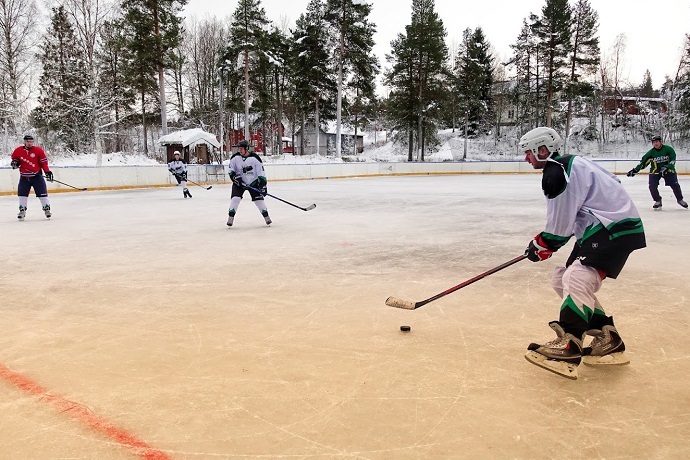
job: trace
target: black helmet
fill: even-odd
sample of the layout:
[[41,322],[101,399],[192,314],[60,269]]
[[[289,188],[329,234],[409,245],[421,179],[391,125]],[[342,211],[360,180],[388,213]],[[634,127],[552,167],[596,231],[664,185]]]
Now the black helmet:
[[246,149],[250,148],[249,147],[249,144],[247,140],[242,140],[238,143],[238,147],[242,147]]
[[34,139],[33,135],[29,134],[25,134],[23,138],[23,140],[34,140]]
[[651,142],[658,141],[662,141],[662,137],[658,135],[654,135],[653,137],[652,135]]

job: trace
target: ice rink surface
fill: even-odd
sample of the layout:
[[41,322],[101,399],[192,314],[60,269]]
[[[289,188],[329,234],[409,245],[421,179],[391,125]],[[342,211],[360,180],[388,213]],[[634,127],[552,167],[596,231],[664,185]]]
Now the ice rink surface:
[[[646,229],[648,247],[633,254],[618,280],[606,280],[598,296],[626,342],[631,365],[605,369],[581,366],[579,381],[567,380],[528,363],[523,356],[529,343],[554,339],[547,322],[558,318],[560,300],[549,286],[553,267],[564,264],[573,243],[540,264],[523,261],[412,312],[383,305],[389,295],[417,302],[520,255],[532,237],[544,228],[545,206],[538,174],[371,178],[270,183],[268,192],[304,207],[315,202],[318,208],[306,213],[269,198],[267,204],[274,223],[268,228],[248,196],[243,200],[232,228],[225,227],[230,187],[216,184],[208,191],[192,186],[192,200],[183,200],[181,188],[51,194],[53,219],[45,219],[37,199],[31,195],[26,222],[17,222],[17,196],[0,197],[1,270],[0,275],[0,457],[8,459],[265,458],[298,459],[561,459],[565,458],[690,459],[690,212],[677,206],[669,188],[663,186],[664,211],[652,211],[646,177],[620,178],[638,206]],[[155,455],[112,434],[129,433],[155,451]],[[680,183],[690,197],[690,180],[681,176]],[[400,325],[411,325],[411,333],[400,332]]]

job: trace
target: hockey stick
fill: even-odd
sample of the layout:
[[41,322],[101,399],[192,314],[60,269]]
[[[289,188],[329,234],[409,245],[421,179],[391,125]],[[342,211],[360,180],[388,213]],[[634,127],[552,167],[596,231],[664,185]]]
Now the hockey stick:
[[411,310],[416,309],[456,291],[503,269],[527,258],[526,253],[503,264],[489,270],[468,280],[461,283],[425,300],[415,302],[399,299],[391,296],[386,299],[385,304],[392,307]]
[[269,194],[270,193],[263,194],[260,190],[253,187],[245,184],[244,187],[259,193],[265,196],[269,196],[280,201],[285,203],[291,206],[295,207],[304,211],[308,211],[313,210],[316,206],[316,204],[312,204],[306,207],[302,207],[282,199],[276,196]]
[[63,185],[69,187],[73,188],[80,191],[85,191],[88,189],[86,188],[79,188],[68,184],[60,181],[56,179],[50,180],[47,179],[47,178],[45,179],[49,181],[47,182],[55,182]]
[[207,190],[209,190],[213,187],[211,186],[206,187],[195,182],[187,179],[186,181],[198,186]]

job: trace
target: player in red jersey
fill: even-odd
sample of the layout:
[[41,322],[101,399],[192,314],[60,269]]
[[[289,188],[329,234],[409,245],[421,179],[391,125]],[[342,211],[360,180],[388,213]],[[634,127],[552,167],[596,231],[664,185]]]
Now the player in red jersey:
[[36,196],[38,197],[42,205],[42,208],[47,218],[52,216],[48,196],[46,183],[41,172],[45,173],[45,178],[49,181],[53,181],[53,173],[49,170],[48,161],[44,151],[41,147],[34,145],[34,137],[30,134],[24,135],[24,145],[16,148],[11,155],[11,165],[13,169],[19,168],[20,178],[18,186],[19,208],[18,220],[24,220],[26,213],[29,193],[32,187]]

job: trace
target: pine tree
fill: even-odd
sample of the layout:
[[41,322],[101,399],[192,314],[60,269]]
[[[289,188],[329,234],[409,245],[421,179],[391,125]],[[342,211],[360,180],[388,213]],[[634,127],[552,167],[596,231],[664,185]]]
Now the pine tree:
[[331,25],[335,44],[334,49],[334,58],[337,68],[336,131],[336,141],[335,154],[338,158],[341,154],[341,142],[342,106],[346,83],[349,78],[355,80],[354,87],[355,91],[367,90],[368,86],[373,86],[372,82],[378,71],[378,64],[375,58],[372,58],[371,51],[374,45],[373,36],[376,30],[374,24],[368,19],[373,6],[362,0],[326,0],[324,15],[325,20]]
[[90,134],[83,128],[88,125],[89,106],[86,100],[89,86],[89,76],[84,73],[85,57],[77,42],[73,27],[63,6],[52,8],[51,24],[46,33],[39,56],[44,69],[39,81],[39,107],[33,112],[36,124],[57,134],[57,138],[73,151],[78,151],[86,145]]
[[485,37],[481,27],[472,31],[468,28],[463,35],[463,41],[456,59],[456,73],[455,77],[456,91],[459,97],[460,107],[465,115],[468,126],[468,134],[473,137],[480,133],[486,133],[491,129],[492,111],[493,61],[489,51],[490,46]]
[[173,51],[178,47],[182,37],[182,30],[180,13],[189,0],[121,0],[121,6],[126,18],[125,25],[127,33],[127,48],[131,51],[133,64],[132,71],[140,74],[132,76],[138,81],[137,88],[142,96],[142,107],[145,103],[145,95],[149,86],[143,65],[144,61],[148,61],[149,73],[158,80],[158,101],[160,106],[161,126],[163,134],[167,134],[167,118],[166,91],[164,74],[166,69],[172,68],[175,56]]
[[[577,97],[586,98],[590,103],[593,107],[594,86],[582,78],[595,74],[599,66],[600,59],[599,40],[597,35],[598,23],[598,13],[592,9],[588,0],[577,0],[572,17],[572,41],[570,49],[570,71],[569,82],[567,86],[567,95],[568,105],[566,113],[565,134],[567,143],[571,124],[573,99]],[[593,137],[597,127],[591,123],[588,136]]]
[[[384,73],[385,83],[391,90],[387,102],[387,115],[393,131],[403,138],[394,139],[408,146],[408,161],[413,161],[414,134],[416,129],[416,119],[413,115],[417,110],[417,103],[416,96],[419,92],[417,88],[418,82],[415,73],[415,62],[416,54],[411,39],[408,34],[399,34],[391,43],[391,54],[387,56],[388,62],[392,64],[392,68]],[[406,32],[409,32],[410,26],[406,26]]]
[[96,59],[99,66],[98,74],[99,78],[97,87],[98,91],[97,97],[103,106],[107,108],[113,129],[108,129],[115,132],[110,150],[121,151],[123,147],[119,133],[119,128],[122,121],[129,113],[129,108],[135,103],[136,93],[127,83],[124,73],[125,40],[123,30],[122,18],[116,18],[104,23],[100,32],[99,43],[96,54]]
[[[123,53],[122,68],[126,86],[133,88],[137,94],[141,110],[141,120],[143,131],[143,153],[148,154],[148,138],[147,131],[150,116],[146,115],[160,106],[151,107],[153,101],[157,102],[156,97],[156,92],[159,88],[156,78],[156,69],[157,55],[156,51],[157,43],[153,34],[148,11],[135,4],[135,0],[123,0],[124,17],[122,23],[123,27],[122,31],[124,40],[122,49]],[[124,2],[131,2],[127,6]]]
[[424,162],[424,150],[426,142],[434,143],[438,141],[436,135],[441,115],[441,108],[447,95],[448,72],[446,66],[448,58],[448,49],[445,43],[446,32],[442,22],[434,8],[434,0],[413,0],[411,24],[406,27],[406,34],[401,34],[391,43],[392,51],[387,58],[393,67],[385,74],[386,84],[392,89],[389,98],[389,116],[400,133],[407,135],[408,151],[408,160],[412,161],[413,144],[416,136],[417,144],[417,159]]
[[265,64],[265,53],[267,43],[266,28],[268,21],[260,0],[239,0],[232,18],[229,34],[229,44],[224,53],[224,60],[230,62],[237,62],[241,75],[244,93],[244,139],[249,139],[250,119],[249,121],[251,96],[258,97],[258,91],[262,90],[262,82],[259,74],[255,73],[261,64]]
[[541,109],[544,99],[541,68],[544,55],[541,44],[537,37],[536,32],[542,25],[539,19],[535,14],[530,14],[529,21],[524,18],[521,30],[515,42],[511,47],[513,51],[513,56],[509,62],[515,67],[515,85],[512,91],[511,99],[516,108],[516,123],[520,128],[519,133],[524,132],[542,124],[543,116]]
[[[326,23],[324,19],[324,5],[323,0],[310,0],[306,12],[301,15],[296,22],[296,27],[293,33],[292,62],[292,70],[294,81],[294,89],[293,98],[298,106],[301,117],[301,132],[305,132],[304,122],[308,114],[313,114],[313,119],[315,126],[315,138],[316,153],[320,153],[319,148],[319,127],[323,121],[335,119],[336,106],[333,102],[336,98],[337,86],[329,65],[328,39]],[[304,153],[304,140],[305,136],[301,136],[302,144],[299,150]]]
[[545,53],[544,61],[546,100],[546,125],[551,127],[553,123],[553,113],[555,102],[555,95],[564,88],[565,74],[568,65],[567,58],[571,45],[571,38],[572,12],[567,0],[546,0],[546,4],[542,10],[542,15],[539,22],[539,27],[535,29]]
[[645,97],[654,97],[654,92],[651,75],[651,74],[648,68],[644,74],[643,78],[643,82],[640,88],[640,96]]

